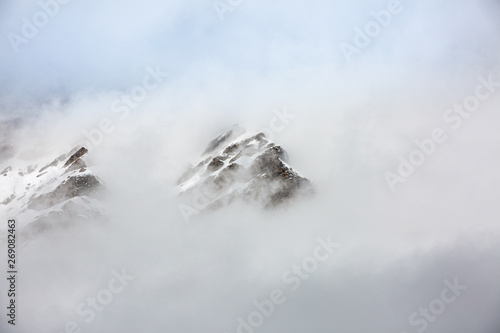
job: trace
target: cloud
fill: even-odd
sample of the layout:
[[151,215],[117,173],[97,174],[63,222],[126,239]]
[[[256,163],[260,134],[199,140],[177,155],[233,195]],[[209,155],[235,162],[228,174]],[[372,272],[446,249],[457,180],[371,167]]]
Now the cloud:
[[[60,12],[16,55],[5,37],[2,43],[1,120],[18,119],[2,139],[13,146],[15,154],[0,166],[22,162],[21,157],[61,154],[81,143],[92,146],[87,165],[107,183],[109,220],[107,224],[89,224],[43,234],[23,247],[20,257],[19,332],[63,332],[68,322],[75,321],[84,332],[125,331],[237,332],[239,317],[246,318],[256,310],[254,302],[267,300],[274,289],[284,290],[286,299],[256,332],[372,332],[416,332],[424,326],[410,324],[409,317],[439,300],[446,281],[457,279],[468,288],[426,327],[425,332],[497,332],[500,291],[497,286],[499,244],[497,131],[499,94],[495,92],[455,130],[442,118],[445,112],[474,94],[481,76],[500,81],[498,60],[498,2],[401,2],[405,9],[349,63],[344,57],[338,44],[353,41],[356,29],[373,19],[371,12],[387,9],[387,1],[357,1],[347,4],[244,1],[221,20],[210,2],[152,2],[147,6],[130,2],[107,2],[98,6],[74,1],[60,8]],[[274,110],[286,108],[296,116],[290,124],[273,138],[289,152],[290,164],[317,185],[317,197],[276,212],[263,212],[250,205],[238,205],[200,217],[187,225],[179,211],[174,185],[186,165],[197,160],[207,144],[218,132],[237,123],[254,131],[268,127]],[[383,174],[397,171],[400,160],[417,148],[415,141],[427,138],[437,126],[445,129],[449,139],[392,193]],[[318,238],[330,237],[342,245],[293,292],[282,274],[312,255]],[[88,323],[77,312],[78,305],[107,288],[114,271],[124,268],[136,278]],[[20,32],[23,17],[31,17],[41,8],[37,2],[3,6],[0,33]],[[137,96],[150,67],[169,73],[142,99]],[[8,332],[12,329],[2,320],[0,330]],[[128,95],[133,104],[122,102]]]

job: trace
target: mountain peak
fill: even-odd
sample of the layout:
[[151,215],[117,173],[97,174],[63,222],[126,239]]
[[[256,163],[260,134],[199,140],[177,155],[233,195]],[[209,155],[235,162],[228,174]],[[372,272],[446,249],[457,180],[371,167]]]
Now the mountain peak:
[[[239,199],[246,201],[255,201],[265,208],[275,207],[289,201],[303,194],[310,194],[314,192],[311,182],[301,175],[288,164],[288,155],[282,147],[273,143],[261,132],[249,132],[240,126],[236,125],[231,128],[217,135],[208,145],[201,157],[200,161],[192,165],[180,178],[178,182],[179,196],[191,200],[195,209],[202,210],[221,207]],[[202,205],[193,198],[197,196],[199,200],[200,194],[206,203]]]
[[225,131],[224,131],[218,135],[208,144],[206,149],[203,153],[202,155],[206,155],[211,153],[222,146],[228,142],[245,133],[246,133],[246,130],[242,127],[238,125],[234,125],[229,129]]
[[77,220],[86,220],[102,216],[102,208],[96,197],[104,183],[90,171],[82,158],[89,152],[85,147],[77,146],[67,153],[63,154],[51,161],[43,163],[43,158],[35,161],[31,160],[18,160],[16,167],[8,166],[0,174],[1,187],[9,192],[9,196],[5,198],[0,198],[0,210],[9,216],[18,219],[22,228],[28,227],[27,231],[35,231],[47,228],[55,224],[66,223]]
[[71,156],[64,165],[63,167],[66,167],[81,160],[80,158],[88,152],[88,151],[85,147],[81,147],[80,149],[76,148],[73,150],[77,149],[77,151],[73,154]]

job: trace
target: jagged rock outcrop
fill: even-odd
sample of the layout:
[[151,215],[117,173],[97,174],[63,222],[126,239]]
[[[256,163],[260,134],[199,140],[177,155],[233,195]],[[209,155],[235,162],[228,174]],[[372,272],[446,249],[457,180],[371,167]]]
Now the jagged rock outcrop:
[[283,148],[268,140],[263,133],[251,133],[239,126],[235,126],[229,130],[222,133],[210,142],[201,157],[201,161],[191,166],[180,178],[178,182],[179,196],[183,202],[183,207],[197,211],[222,207],[238,199],[256,202],[264,208],[276,207],[304,195],[311,195],[314,191],[311,182],[296,171],[288,164],[288,156]]
[[76,147],[72,150],[48,162],[42,163],[43,159],[34,161],[16,160],[17,164],[5,167],[0,173],[0,210],[3,216],[16,219],[24,231],[39,231],[55,225],[66,224],[77,221],[84,221],[97,219],[103,216],[103,208],[98,198],[104,183],[88,169],[83,159],[89,151],[84,147]]

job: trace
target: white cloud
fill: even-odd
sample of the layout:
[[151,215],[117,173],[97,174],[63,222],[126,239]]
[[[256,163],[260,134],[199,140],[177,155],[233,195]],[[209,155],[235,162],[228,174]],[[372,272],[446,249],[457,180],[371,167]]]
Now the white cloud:
[[[20,116],[23,125],[8,136],[19,152],[32,149],[53,154],[87,140],[81,132],[96,129],[103,118],[110,119],[114,127],[89,154],[89,166],[107,183],[110,220],[107,225],[90,225],[47,233],[30,243],[21,253],[19,332],[62,332],[70,319],[81,323],[84,332],[124,331],[236,332],[238,316],[246,316],[254,310],[253,300],[264,300],[274,288],[284,288],[281,274],[313,252],[318,237],[330,236],[342,246],[270,317],[258,332],[403,332],[416,332],[407,317],[440,296],[444,280],[458,279],[469,287],[425,332],[475,331],[497,333],[500,291],[497,285],[499,237],[497,131],[499,94],[492,96],[456,131],[449,131],[450,138],[393,194],[386,185],[383,172],[397,167],[398,156],[411,153],[415,142],[443,124],[443,112],[474,92],[479,75],[500,75],[494,54],[498,53],[498,5],[492,2],[414,2],[351,64],[346,63],[337,44],[353,38],[354,28],[370,19],[370,11],[386,7],[386,1],[358,1],[351,4],[244,2],[221,22],[209,2],[137,4],[108,2],[99,6],[73,2],[15,57],[4,38],[1,85],[3,89],[2,118]],[[288,151],[291,165],[316,183],[318,196],[281,212],[261,212],[250,206],[236,206],[201,217],[188,226],[179,213],[172,186],[186,164],[196,160],[208,141],[221,130],[236,123],[255,130],[267,127],[275,109],[286,107],[297,116],[274,140]],[[106,287],[113,269],[125,268],[137,278],[86,327],[76,312],[76,306]],[[143,82],[146,66],[159,66],[171,75],[125,118],[112,111],[113,100]],[[1,25],[2,32],[18,29],[20,18],[38,8],[35,2],[32,7],[4,6],[10,18]],[[0,330],[10,330],[2,320]]]

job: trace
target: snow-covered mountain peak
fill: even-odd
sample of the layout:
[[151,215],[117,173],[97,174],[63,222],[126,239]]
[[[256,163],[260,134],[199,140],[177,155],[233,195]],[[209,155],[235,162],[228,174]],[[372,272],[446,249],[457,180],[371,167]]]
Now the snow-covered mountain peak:
[[88,151],[85,147],[75,147],[74,149],[53,159],[43,157],[29,160],[17,158],[13,160],[11,165],[5,166],[0,173],[1,190],[0,195],[0,210],[3,216],[16,219],[21,229],[26,228],[30,231],[43,229],[52,225],[78,220],[85,220],[102,216],[102,207],[96,197],[103,184],[87,167],[84,158]]
[[[288,164],[288,156],[284,149],[270,141],[263,132],[249,132],[237,125],[220,134],[210,142],[201,157],[200,161],[190,166],[178,181],[179,196],[184,199],[192,199],[192,207],[198,210],[221,207],[237,199],[257,202],[265,208],[274,207],[289,201],[302,194],[313,194],[313,187],[310,181],[301,175]],[[205,203],[200,205],[200,201]]]

